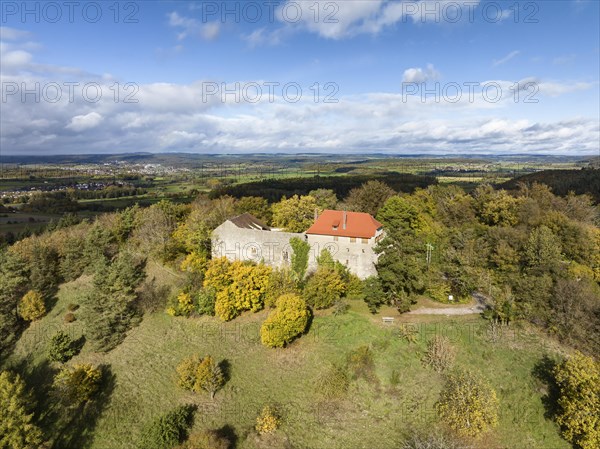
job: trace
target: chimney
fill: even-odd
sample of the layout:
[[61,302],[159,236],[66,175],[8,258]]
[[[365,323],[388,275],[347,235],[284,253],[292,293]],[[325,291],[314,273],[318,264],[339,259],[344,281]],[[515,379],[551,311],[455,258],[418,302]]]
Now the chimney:
[[343,230],[346,230],[347,218],[347,214],[345,210],[343,212]]
[[318,208],[315,208],[314,211],[314,218],[315,222],[317,221],[318,217]]

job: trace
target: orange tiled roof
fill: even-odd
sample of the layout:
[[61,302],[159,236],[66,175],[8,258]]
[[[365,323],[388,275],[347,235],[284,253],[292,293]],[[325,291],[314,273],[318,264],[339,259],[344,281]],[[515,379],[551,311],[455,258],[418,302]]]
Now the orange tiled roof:
[[[338,211],[332,210],[325,210],[317,219],[313,225],[306,231],[306,234],[352,237],[361,238],[370,238],[375,236],[377,230],[383,226],[368,213]],[[344,230],[344,213],[346,220],[346,225]]]

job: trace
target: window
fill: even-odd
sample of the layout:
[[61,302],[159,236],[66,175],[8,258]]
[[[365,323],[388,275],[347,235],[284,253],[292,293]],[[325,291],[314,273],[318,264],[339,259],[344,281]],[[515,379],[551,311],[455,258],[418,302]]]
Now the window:
[[338,241],[339,239],[339,237],[338,236],[334,236],[334,241]]
[[363,244],[368,244],[369,239],[365,238],[363,238],[361,239],[362,243]]
[[345,263],[347,266],[349,264],[349,260],[346,260]]
[[356,243],[356,238],[352,237],[350,239],[351,244],[352,243]]

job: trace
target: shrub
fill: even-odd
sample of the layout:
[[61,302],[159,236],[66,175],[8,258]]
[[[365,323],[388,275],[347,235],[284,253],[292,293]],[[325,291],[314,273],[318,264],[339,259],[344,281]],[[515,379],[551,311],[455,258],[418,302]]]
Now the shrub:
[[210,355],[202,359],[197,355],[193,355],[180,362],[176,369],[178,377],[177,382],[181,388],[197,392],[205,391],[209,393],[212,399],[217,391],[225,384],[225,377],[220,367]]
[[256,424],[255,429],[260,434],[271,434],[275,432],[280,425],[280,418],[274,408],[268,405],[265,405],[256,420]]
[[418,330],[414,326],[406,325],[401,325],[398,329],[397,334],[400,339],[405,341],[409,343],[416,343],[418,339]]
[[88,364],[79,364],[72,367],[65,367],[57,374],[54,381],[54,385],[57,391],[61,394],[62,398],[74,405],[78,405],[90,401],[99,390],[102,378],[102,373],[100,369]]
[[475,437],[496,425],[498,421],[498,402],[495,391],[491,387],[484,379],[468,371],[461,371],[448,377],[440,395],[440,399],[435,405],[436,410],[444,422],[458,433],[467,436]]
[[30,290],[24,295],[20,301],[19,306],[19,313],[22,318],[27,321],[34,321],[41,318],[46,314],[46,310],[43,297],[40,293],[36,291]]
[[79,309],[80,306],[77,304],[71,303],[67,306],[67,310],[71,312],[73,312]]
[[427,342],[427,350],[423,359],[423,363],[428,366],[429,366],[437,372],[441,372],[448,369],[453,365],[455,356],[455,350],[446,336],[436,336]]
[[292,294],[287,294],[280,297],[277,301],[277,306],[275,310],[271,312],[265,321],[262,325],[260,330],[261,340],[264,345],[272,347],[282,347],[286,345],[299,335],[303,333],[307,327],[310,314],[305,302],[299,296]]
[[349,386],[349,380],[347,372],[344,368],[337,365],[331,365],[328,369],[321,371],[315,382],[316,389],[325,399],[331,399],[343,396],[346,394]]
[[64,331],[58,331],[51,339],[47,349],[47,353],[49,360],[64,363],[69,360],[77,354],[78,350],[76,343]]
[[347,366],[354,379],[363,378],[366,380],[372,380],[375,376],[373,355],[369,347],[363,345],[348,353],[347,358]]
[[346,314],[350,308],[349,304],[342,300],[339,300],[334,303],[332,313],[334,316],[338,316]]
[[70,323],[76,321],[76,317],[73,313],[69,312],[64,316],[64,320],[66,323]]
[[183,405],[175,408],[146,425],[143,431],[141,440],[138,446],[141,449],[169,449],[186,439],[187,433],[193,422],[193,415],[195,408],[189,405]]

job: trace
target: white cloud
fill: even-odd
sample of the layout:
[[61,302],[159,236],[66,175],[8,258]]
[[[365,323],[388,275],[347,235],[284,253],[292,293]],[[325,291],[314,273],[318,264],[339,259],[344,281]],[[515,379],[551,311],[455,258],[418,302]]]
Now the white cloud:
[[428,64],[426,69],[418,68],[410,68],[404,71],[403,78],[403,83],[423,83],[428,81],[435,80],[439,79],[440,73],[436,70],[432,64]]
[[264,28],[259,28],[253,31],[249,34],[243,34],[242,39],[246,41],[251,48],[264,45],[272,46],[280,44],[286,36],[293,33],[293,29],[289,28],[278,28],[271,30]]
[[28,38],[32,35],[28,31],[20,30],[13,28],[8,27],[0,26],[0,40],[19,40]]
[[13,51],[2,52],[2,65],[6,68],[17,67],[29,64],[32,59],[32,55],[29,53],[22,50],[17,50]]
[[203,38],[207,40],[213,40],[217,38],[220,32],[220,24],[217,22],[213,22],[207,24],[203,26],[200,32]]
[[494,60],[493,62],[493,66],[496,67],[502,65],[506,63],[521,53],[517,50],[511,52],[502,58],[498,60]]
[[[412,22],[417,24],[434,23],[453,23],[470,19],[480,0],[427,0],[417,1],[361,0],[348,0],[333,2],[326,0],[287,0],[277,9],[277,16],[279,21],[290,27],[300,27],[329,39],[342,39],[361,34],[378,34],[386,28],[402,23]],[[297,21],[297,10],[299,6],[301,10],[301,18]]]
[[94,128],[100,124],[103,120],[103,116],[96,112],[92,112],[85,115],[79,115],[72,118],[70,123],[66,127],[66,128],[76,132],[78,132]]
[[[101,85],[104,96],[96,103],[84,102],[80,88],[75,90],[75,102],[70,102],[66,93],[59,102],[36,101],[30,96],[24,101],[17,95],[9,96],[0,116],[0,145],[6,154],[56,152],[109,152],[120,151],[259,152],[401,152],[442,153],[493,152],[597,153],[600,131],[593,101],[578,103],[571,113],[565,109],[565,96],[578,92],[591,92],[590,98],[597,93],[597,83],[526,78],[519,82],[523,89],[527,82],[539,86],[539,105],[521,103],[514,100],[514,81],[490,80],[501,88],[503,96],[496,102],[485,101],[479,87],[472,102],[465,91],[457,103],[429,96],[424,102],[418,94],[404,98],[402,91],[365,93],[360,95],[338,95],[339,103],[315,103],[312,94],[306,94],[297,104],[286,103],[278,88],[273,102],[267,101],[266,92],[258,103],[252,104],[242,98],[238,103],[232,94],[225,101],[218,95],[202,98],[207,79],[187,84],[155,83],[140,85],[136,103],[125,103],[123,94],[115,104],[110,86],[119,79],[112,75],[93,79]],[[56,80],[55,72],[31,72],[39,66],[34,58],[2,79],[16,83],[47,82]],[[434,80],[440,76],[433,65],[406,69],[404,80]],[[85,76],[70,76],[69,81],[89,82]],[[575,113],[584,117],[570,119]],[[519,119],[524,113],[528,120]]]
[[167,14],[169,26],[180,29],[181,31],[177,33],[178,40],[183,40],[189,37],[200,37],[206,40],[214,40],[220,35],[221,26],[219,22],[212,22],[204,24],[195,19],[183,16],[175,11],[168,14]]

